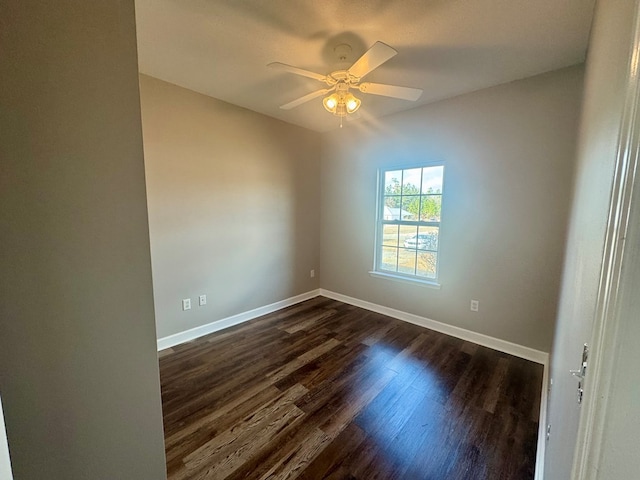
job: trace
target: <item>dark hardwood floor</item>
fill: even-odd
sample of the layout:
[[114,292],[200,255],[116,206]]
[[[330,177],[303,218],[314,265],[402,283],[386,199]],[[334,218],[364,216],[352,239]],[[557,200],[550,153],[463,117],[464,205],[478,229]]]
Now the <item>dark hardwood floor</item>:
[[240,325],[161,352],[160,361],[168,479],[341,479],[526,480],[534,477],[542,366],[499,352],[330,299],[319,297]]

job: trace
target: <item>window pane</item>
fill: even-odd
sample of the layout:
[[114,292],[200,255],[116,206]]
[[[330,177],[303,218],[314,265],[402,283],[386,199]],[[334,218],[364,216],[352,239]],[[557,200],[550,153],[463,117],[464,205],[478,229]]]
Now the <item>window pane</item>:
[[421,201],[420,220],[422,221],[439,222],[441,217],[441,195],[426,195],[421,197]]
[[424,250],[437,251],[438,247],[438,243],[439,227],[424,227],[420,226],[418,234],[418,250]]
[[390,196],[392,197],[384,196],[383,217],[384,220],[401,220],[400,211],[401,211],[400,206],[400,196]]
[[383,225],[383,240],[382,244],[385,245],[398,247],[399,225]]
[[403,178],[402,195],[416,195],[420,193],[421,177],[422,171],[421,167],[416,169],[408,169],[403,171]]
[[396,171],[389,171],[385,172],[385,195],[401,195],[401,185],[402,173],[401,169]]
[[417,257],[417,269],[416,274],[419,276],[429,278],[436,278],[436,271],[437,257],[435,253],[429,252],[418,252]]
[[398,272],[402,273],[413,274],[415,275],[416,271],[416,249],[410,249],[400,248],[398,256]]
[[393,247],[382,247],[382,257],[380,263],[380,269],[384,270],[393,271],[393,272],[397,271],[397,259],[398,249]]
[[438,166],[436,167],[427,167],[423,169],[422,182],[422,188],[421,192],[424,194],[435,193],[442,193],[443,173],[443,166]]
[[409,239],[416,236],[418,228],[416,226],[412,226],[400,225],[399,228],[399,246],[403,246],[406,248],[411,248],[411,244],[408,244]]
[[402,220],[417,221],[418,217],[420,205],[420,196],[402,196],[402,208],[401,212]]

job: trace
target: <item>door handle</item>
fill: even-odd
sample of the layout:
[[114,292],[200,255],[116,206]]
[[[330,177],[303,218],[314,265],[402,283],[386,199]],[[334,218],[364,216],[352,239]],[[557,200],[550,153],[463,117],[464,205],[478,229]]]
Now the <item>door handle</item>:
[[574,376],[580,379],[584,379],[586,375],[587,362],[585,360],[582,364],[581,368],[578,370],[570,370],[570,373]]
[[585,343],[583,347],[581,367],[577,370],[572,370],[568,371],[575,377],[578,378],[578,382],[577,399],[579,404],[581,404],[583,398],[584,390],[583,386],[586,375],[588,363],[589,349],[588,345]]

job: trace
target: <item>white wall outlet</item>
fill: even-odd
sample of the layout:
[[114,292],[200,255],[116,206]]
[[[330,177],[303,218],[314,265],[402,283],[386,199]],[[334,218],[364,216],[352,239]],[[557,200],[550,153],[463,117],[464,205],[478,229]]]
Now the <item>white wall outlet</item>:
[[199,296],[199,306],[203,306],[207,304],[207,299],[205,294]]
[[315,270],[313,269],[311,270],[310,271],[310,278],[314,278],[315,276]]
[[479,301],[477,300],[471,300],[470,303],[470,310],[476,312],[480,311],[479,310]]
[[189,298],[182,300],[182,309],[183,311],[190,310],[191,308],[191,299]]

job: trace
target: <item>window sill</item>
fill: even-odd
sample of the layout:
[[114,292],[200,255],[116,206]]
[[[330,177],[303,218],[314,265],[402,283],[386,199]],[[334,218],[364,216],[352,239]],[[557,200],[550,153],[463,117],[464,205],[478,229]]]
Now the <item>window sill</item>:
[[415,278],[411,278],[399,275],[395,275],[390,273],[385,273],[378,271],[370,271],[369,273],[372,277],[390,280],[402,283],[406,283],[425,287],[435,289],[440,289],[441,285],[435,281],[431,280],[423,280]]

